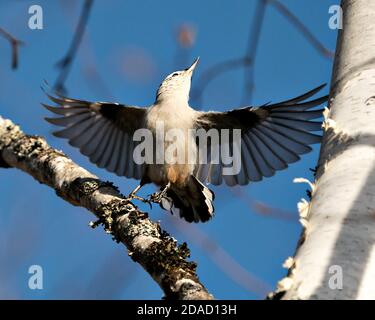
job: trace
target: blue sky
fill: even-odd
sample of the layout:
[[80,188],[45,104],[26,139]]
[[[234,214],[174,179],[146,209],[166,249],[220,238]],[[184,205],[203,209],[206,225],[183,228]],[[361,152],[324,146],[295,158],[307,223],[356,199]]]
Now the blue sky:
[[[201,59],[192,84],[208,68],[218,62],[243,56],[246,49],[249,28],[253,18],[256,1],[241,0],[201,1],[144,0],[134,1],[95,1],[84,39],[66,83],[69,96],[91,100],[107,100],[142,106],[152,104],[156,89],[163,78],[177,68],[184,68],[176,38],[176,31],[182,25],[188,25],[196,31],[196,39],[185,60],[190,63],[199,55]],[[162,295],[161,290],[142,269],[129,258],[124,247],[113,242],[100,228],[93,230],[87,225],[94,217],[83,208],[73,207],[57,197],[51,189],[37,183],[30,177],[16,170],[1,169],[0,177],[0,298],[39,299],[159,299]],[[259,293],[243,285],[247,276],[254,277],[265,286],[273,288],[286,272],[282,267],[283,261],[293,253],[301,230],[296,209],[297,202],[306,195],[307,186],[291,183],[294,177],[312,178],[309,168],[315,167],[320,146],[315,146],[314,151],[275,176],[240,189],[241,197],[225,186],[213,188],[217,196],[215,201],[216,217],[208,223],[193,226],[169,217],[167,213],[155,207],[150,213],[151,219],[158,220],[179,242],[186,241],[191,249],[191,258],[198,263],[198,273],[203,283],[218,299],[256,299],[263,298]],[[0,114],[21,125],[25,132],[44,136],[51,145],[62,150],[78,163],[104,179],[113,181],[125,194],[134,188],[138,181],[125,179],[97,168],[64,141],[51,136],[51,127],[42,119],[48,114],[39,104],[47,99],[39,88],[45,79],[53,84],[58,74],[55,63],[63,57],[69,46],[83,1],[14,1],[0,0],[0,26],[25,42],[20,51],[20,66],[15,72],[10,69],[10,51],[8,42],[0,37]],[[259,44],[254,72],[255,78],[254,105],[291,98],[330,80],[332,61],[320,55],[290,23],[273,8],[268,7]],[[300,1],[281,0],[298,17],[327,48],[334,51],[337,32],[328,28],[328,8],[339,0]],[[243,70],[234,70],[222,75],[209,84],[204,92],[202,105],[196,106],[205,110],[224,110],[240,106],[243,89]],[[249,206],[249,201],[257,200],[290,213],[293,218],[288,220],[261,215]],[[41,4],[44,14],[44,30],[30,30],[28,26],[28,9],[31,4]],[[35,264],[42,266],[44,274],[44,290],[30,290],[28,286],[28,267]],[[144,195],[156,190],[151,186],[141,191]],[[101,80],[92,74],[93,65]],[[233,280],[233,273],[239,275],[239,281]],[[202,238],[208,238],[210,243],[203,242]],[[246,276],[237,270],[246,270]],[[222,271],[228,267],[232,272]]]

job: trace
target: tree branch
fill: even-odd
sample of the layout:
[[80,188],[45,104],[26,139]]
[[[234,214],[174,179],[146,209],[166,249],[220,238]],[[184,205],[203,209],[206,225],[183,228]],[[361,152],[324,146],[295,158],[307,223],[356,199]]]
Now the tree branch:
[[196,84],[193,88],[191,98],[197,104],[201,104],[203,95],[208,84],[224,73],[237,69],[244,69],[244,88],[241,105],[251,105],[253,92],[255,87],[254,74],[254,69],[256,54],[264,21],[264,17],[267,5],[271,5],[289,22],[295,27],[297,31],[301,33],[304,38],[315,48],[317,52],[326,58],[333,59],[334,53],[324,46],[324,45],[300,19],[282,3],[277,0],[258,0],[253,21],[250,27],[246,52],[241,57],[222,61],[215,64],[203,72],[196,82]]
[[267,4],[267,0],[258,0],[252,25],[250,29],[248,38],[247,49],[245,55],[245,59],[248,63],[244,64],[244,87],[242,101],[242,105],[247,105],[252,103],[252,99],[254,88],[254,68],[256,55],[258,48],[260,40],[260,36],[262,29]]
[[11,46],[12,52],[12,63],[11,65],[13,70],[17,69],[18,65],[18,52],[19,46],[23,44],[24,43],[13,36],[8,32],[5,30],[1,28],[0,29],[0,36],[1,36],[7,40],[8,40]]
[[184,300],[205,299],[214,299],[199,281],[196,271],[197,264],[186,260],[190,254],[186,244],[179,245],[170,235],[161,229],[160,225],[149,220],[147,214],[142,212],[128,200],[119,193],[118,189],[109,182],[100,181],[97,177],[75,163],[61,152],[50,147],[42,137],[25,135],[18,126],[0,116],[0,166],[17,168],[31,175],[38,181],[55,189],[57,195],[74,205],[83,207],[94,213],[99,220],[91,224],[94,227],[102,223],[107,233],[111,233],[115,241],[125,244],[131,258],[145,269],[164,291],[166,299],[180,299]]
[[54,85],[54,89],[59,92],[66,92],[65,85],[65,81],[69,73],[72,64],[81,43],[90,14],[93,3],[93,0],[85,0],[78,24],[75,31],[74,36],[70,45],[69,49],[66,54],[57,64],[58,68],[61,70]]
[[269,4],[274,6],[276,10],[286,18],[304,37],[317,51],[321,55],[331,60],[334,58],[334,52],[325,47],[321,41],[316,37],[314,35],[310,29],[294,14],[290,11],[286,5],[277,0],[266,0]]

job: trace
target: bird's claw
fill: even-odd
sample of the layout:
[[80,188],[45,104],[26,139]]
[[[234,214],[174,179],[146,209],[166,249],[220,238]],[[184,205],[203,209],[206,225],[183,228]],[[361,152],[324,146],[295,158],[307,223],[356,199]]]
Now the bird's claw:
[[158,192],[151,194],[149,197],[150,202],[159,203],[160,203],[163,197],[164,196],[160,194],[163,192]]
[[149,205],[151,210],[152,208],[152,203],[150,199],[146,199],[138,196],[133,193],[130,193],[127,198],[129,200],[136,199],[144,203],[150,204]]
[[152,203],[155,203],[160,204],[163,198],[165,197],[170,186],[170,183],[169,183],[160,191],[147,196],[149,197],[147,199],[137,196],[134,191],[130,193],[127,198],[129,200],[136,199],[143,202],[144,203],[146,203],[150,205],[150,209],[152,209]]
[[150,201],[156,203],[160,203],[165,196],[166,196],[169,186],[169,183],[164,189],[158,192],[154,193],[149,196]]

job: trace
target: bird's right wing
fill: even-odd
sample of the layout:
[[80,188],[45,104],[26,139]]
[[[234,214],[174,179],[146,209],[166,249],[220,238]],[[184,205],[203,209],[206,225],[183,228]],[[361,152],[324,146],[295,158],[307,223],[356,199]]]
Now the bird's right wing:
[[79,148],[81,153],[89,157],[90,161],[94,163],[99,167],[104,168],[121,176],[125,176],[131,178],[140,179],[142,175],[143,166],[136,163],[133,158],[133,151],[136,145],[132,138],[135,131],[143,126],[146,112],[145,108],[102,102],[91,102],[69,98],[59,95],[56,97],[48,95],[51,100],[59,106],[55,107],[43,104],[48,110],[63,117],[55,118],[45,118],[49,123],[66,128],[53,133],[56,137],[66,138],[72,146]]
[[[265,177],[273,176],[276,171],[287,168],[289,163],[293,163],[300,159],[299,156],[312,150],[309,145],[320,142],[321,136],[311,132],[321,130],[322,121],[310,121],[314,119],[321,118],[323,109],[315,110],[311,109],[327,101],[328,95],[309,101],[305,101],[322,89],[323,85],[312,90],[298,97],[275,104],[270,104],[257,108],[249,107],[223,112],[198,112],[196,119],[196,128],[207,130],[214,129],[218,130],[227,129],[231,130],[236,129],[241,129],[241,140],[239,144],[241,148],[240,160],[241,168],[239,174],[223,175],[223,163],[201,163],[196,166],[195,175],[202,181],[207,181],[217,186],[225,181],[227,185],[244,185],[252,181],[258,181]],[[233,151],[233,145],[231,141],[229,146]]]

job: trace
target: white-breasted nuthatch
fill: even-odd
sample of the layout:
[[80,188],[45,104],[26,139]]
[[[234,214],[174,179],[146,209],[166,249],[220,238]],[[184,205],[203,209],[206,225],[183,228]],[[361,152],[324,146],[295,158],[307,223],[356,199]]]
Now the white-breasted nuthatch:
[[[58,107],[43,105],[49,110],[63,117],[45,119],[51,123],[66,128],[60,131],[54,132],[55,136],[68,139],[70,144],[76,147],[94,163],[118,175],[141,180],[140,185],[131,193],[130,197],[135,197],[135,193],[146,183],[154,183],[162,188],[159,200],[162,207],[190,222],[208,221],[214,214],[213,204],[214,194],[203,182],[218,185],[224,181],[228,186],[243,185],[274,175],[275,171],[287,168],[288,164],[300,160],[299,155],[312,151],[309,145],[320,142],[321,136],[310,132],[321,130],[321,121],[310,121],[322,117],[322,109],[316,110],[311,109],[327,101],[327,96],[305,101],[318,92],[324,85],[316,88],[298,97],[275,104],[264,105],[258,108],[247,107],[224,112],[204,112],[195,110],[189,106],[189,97],[192,75],[199,59],[196,59],[190,67],[184,70],[174,72],[166,77],[159,87],[154,104],[147,108],[103,102],[91,102],[68,98],[57,94],[49,97]],[[226,165],[221,159],[215,162],[209,150],[207,162],[200,162],[196,156],[193,162],[176,163],[168,162],[160,163],[152,162],[140,163],[134,159],[134,151],[140,142],[133,139],[135,132],[139,129],[148,129],[155,140],[157,125],[161,122],[165,130],[178,129],[183,133],[174,146],[177,151],[185,151],[190,146],[189,153],[198,154],[201,146],[195,135],[191,133],[191,129],[210,131],[211,129],[232,131],[241,130],[239,155],[240,169],[232,174],[223,174]],[[220,134],[217,142],[211,139],[206,140],[211,151],[212,143],[219,145],[225,144]],[[233,156],[234,142],[230,139],[225,141]],[[165,151],[173,143],[165,141],[161,148]],[[153,150],[153,155],[161,150]]]

